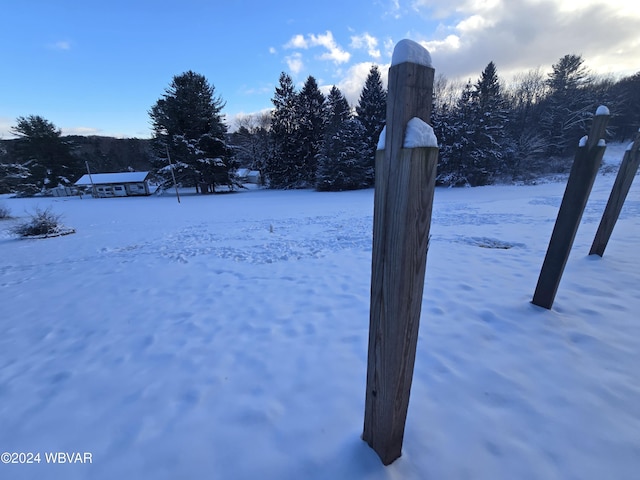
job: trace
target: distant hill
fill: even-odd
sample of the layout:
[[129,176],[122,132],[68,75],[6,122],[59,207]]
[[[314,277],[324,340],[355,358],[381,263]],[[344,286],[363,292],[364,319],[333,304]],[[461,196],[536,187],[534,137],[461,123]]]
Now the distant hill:
[[88,137],[80,136],[69,136],[65,138],[73,145],[73,154],[83,161],[88,161],[91,170],[97,172],[120,172],[129,170],[146,171],[151,170],[151,160],[152,156],[150,139],[121,139],[109,137],[93,136]]
[[[71,144],[73,155],[83,162],[87,161],[92,172],[121,172],[130,170],[147,171],[151,169],[151,162],[152,156],[150,139],[123,139],[99,136],[66,136],[62,138]],[[0,140],[0,163],[19,163],[13,154],[16,138],[7,140]]]

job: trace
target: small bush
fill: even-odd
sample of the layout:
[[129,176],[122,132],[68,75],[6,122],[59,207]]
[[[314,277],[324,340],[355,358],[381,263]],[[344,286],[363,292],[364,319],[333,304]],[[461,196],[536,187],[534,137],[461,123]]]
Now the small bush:
[[0,220],[2,219],[6,219],[11,218],[10,211],[7,207],[1,204],[0,205]]
[[68,233],[73,233],[73,230],[70,230],[60,223],[62,215],[53,213],[50,208],[43,210],[36,207],[35,213],[30,215],[30,221],[17,225],[13,230],[14,233],[22,237],[42,237],[62,235]]

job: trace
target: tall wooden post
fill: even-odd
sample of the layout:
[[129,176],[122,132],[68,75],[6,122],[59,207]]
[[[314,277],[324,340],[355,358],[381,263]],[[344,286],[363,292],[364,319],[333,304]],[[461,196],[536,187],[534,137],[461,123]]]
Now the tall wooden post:
[[585,208],[606,147],[602,141],[610,116],[608,109],[601,106],[596,112],[588,138],[577,150],[560,208],[532,301],[533,304],[549,309],[552,307],[563,272],[567,261]]
[[[403,148],[407,123],[415,116],[428,123],[431,111],[434,74],[427,51],[413,42],[404,40],[397,45],[389,74],[385,148],[376,154],[371,296],[367,378],[363,439],[374,449],[386,466],[401,455],[404,432],[415,359],[426,264],[426,260],[438,154],[437,147]],[[420,55],[420,48],[429,60],[414,64],[412,55],[404,56],[402,52],[408,47]]]
[[592,245],[590,250],[589,255],[596,254],[602,257],[621,211],[640,163],[640,133],[638,133],[632,145],[626,150],[604,212]]

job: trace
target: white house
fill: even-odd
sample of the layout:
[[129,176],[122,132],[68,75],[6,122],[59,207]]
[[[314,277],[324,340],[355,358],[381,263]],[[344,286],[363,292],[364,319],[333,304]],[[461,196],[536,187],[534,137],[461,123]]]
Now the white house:
[[92,187],[92,196],[101,198],[150,195],[148,180],[150,172],[124,172],[120,173],[106,173],[86,174],[81,177],[74,185],[78,187]]
[[236,177],[241,183],[260,184],[261,178],[259,170],[251,170],[247,168],[238,168],[235,173]]

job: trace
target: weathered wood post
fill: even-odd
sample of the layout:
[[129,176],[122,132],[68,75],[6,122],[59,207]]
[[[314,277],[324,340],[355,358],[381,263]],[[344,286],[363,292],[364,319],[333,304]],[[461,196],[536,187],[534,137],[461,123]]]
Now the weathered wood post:
[[602,257],[612,233],[625,201],[640,163],[640,133],[638,133],[634,141],[625,152],[624,156],[604,212],[592,245],[589,254],[590,255],[596,254]]
[[577,150],[560,208],[532,301],[533,304],[549,309],[552,307],[562,275],[572,247],[574,240],[606,147],[603,139],[610,116],[609,110],[602,106],[597,109],[588,137],[583,138]]
[[[417,43],[405,39],[396,45],[389,73],[386,125],[376,157],[370,321],[364,427],[362,438],[374,449],[385,465],[392,463],[401,453],[415,358],[426,265],[426,260],[438,155],[437,142],[428,124],[431,112],[434,74],[429,53]],[[432,141],[418,142],[417,148],[411,148],[405,135],[410,119],[412,125],[417,124],[432,137]]]

